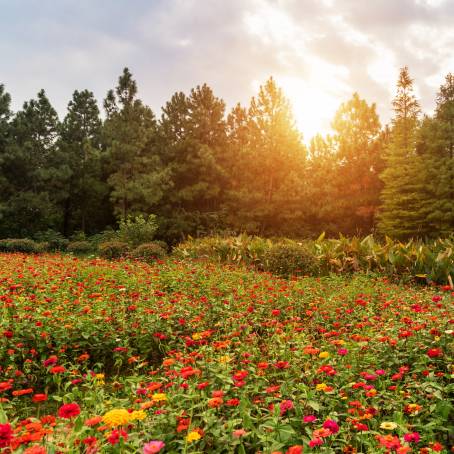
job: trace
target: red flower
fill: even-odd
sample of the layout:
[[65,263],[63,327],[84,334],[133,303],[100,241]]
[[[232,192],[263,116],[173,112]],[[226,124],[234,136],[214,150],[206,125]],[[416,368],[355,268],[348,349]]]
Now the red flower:
[[0,448],[2,448],[7,447],[10,443],[12,436],[12,429],[9,423],[5,423],[7,424],[0,424]]
[[51,368],[50,371],[52,374],[56,374],[65,372],[65,368],[62,366],[55,366]]
[[107,439],[109,443],[113,445],[117,444],[120,440],[120,438],[123,438],[124,441],[126,441],[128,437],[127,433],[124,430],[120,429],[121,430],[116,429],[112,431],[112,432]]
[[431,358],[441,357],[443,354],[442,350],[439,348],[432,348],[427,351],[427,355]]
[[290,447],[286,452],[286,454],[301,454],[303,451],[303,446],[299,445],[297,445]]
[[45,394],[35,394],[32,399],[34,403],[35,402],[42,402],[47,400],[48,396]]
[[41,446],[31,446],[24,451],[24,454],[46,454],[46,452],[47,452],[45,448]]
[[79,415],[80,413],[80,408],[78,404],[76,403],[68,403],[70,404],[65,404],[60,407],[58,411],[58,416],[62,418],[69,419],[70,419]]

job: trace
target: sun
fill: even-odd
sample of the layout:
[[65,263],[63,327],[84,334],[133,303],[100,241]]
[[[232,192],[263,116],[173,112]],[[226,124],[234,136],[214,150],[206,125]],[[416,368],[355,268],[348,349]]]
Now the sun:
[[301,78],[286,76],[280,77],[276,76],[276,81],[283,91],[285,96],[289,99],[295,119],[296,125],[303,135],[303,140],[308,143],[312,137],[318,133],[325,134],[330,131],[330,125],[335,113],[339,106],[340,102],[336,96],[316,85]]

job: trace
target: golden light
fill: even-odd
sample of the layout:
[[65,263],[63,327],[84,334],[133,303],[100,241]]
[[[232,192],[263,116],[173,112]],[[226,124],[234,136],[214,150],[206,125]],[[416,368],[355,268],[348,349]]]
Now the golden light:
[[299,77],[276,77],[276,81],[283,90],[285,95],[289,100],[291,104],[297,127],[302,132],[304,141],[308,143],[312,137],[318,133],[326,134],[330,129],[330,124],[341,100],[322,88],[309,83],[300,78]]

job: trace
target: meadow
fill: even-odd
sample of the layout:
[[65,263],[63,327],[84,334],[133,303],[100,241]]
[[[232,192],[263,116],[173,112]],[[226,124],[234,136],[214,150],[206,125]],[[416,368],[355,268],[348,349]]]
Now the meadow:
[[57,453],[267,453],[297,454],[303,452],[340,453],[415,453],[452,452],[453,432],[453,314],[454,291],[447,285],[399,285],[380,274],[332,275],[286,279],[238,265],[170,258],[151,264],[122,259],[115,261],[56,254],[31,255],[18,253],[0,254],[0,453]]

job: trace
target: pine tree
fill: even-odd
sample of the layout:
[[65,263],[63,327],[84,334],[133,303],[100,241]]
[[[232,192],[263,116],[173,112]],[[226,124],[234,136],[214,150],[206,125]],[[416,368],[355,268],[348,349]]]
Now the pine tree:
[[231,220],[236,229],[262,234],[303,235],[305,231],[304,220],[304,165],[306,157],[306,151],[296,126],[288,100],[271,77],[260,89],[257,97],[253,97],[245,119],[244,112],[238,107],[231,113],[229,123],[234,127],[230,135],[230,140],[237,144],[236,156],[237,160],[230,178],[232,182],[229,193]]
[[76,90],[73,94],[72,100],[68,103],[68,112],[62,123],[61,138],[59,145],[61,160],[67,163],[70,172],[65,182],[65,196],[62,201],[63,221],[62,231],[65,236],[77,230],[84,232],[94,232],[102,228],[109,217],[108,206],[105,199],[109,194],[101,172],[101,152],[100,147],[102,123],[100,118],[100,114],[94,94],[87,90],[80,91]]
[[160,213],[166,219],[164,227],[170,241],[187,234],[197,234],[206,233],[215,228],[219,223],[224,184],[224,152],[226,144],[225,104],[223,100],[215,96],[211,88],[204,84],[191,90],[188,96],[181,92],[175,93],[171,99],[164,107],[160,122],[161,152],[162,160],[170,171],[172,188],[163,200]]
[[382,184],[379,178],[379,172],[382,166],[381,149],[379,140],[381,127],[375,104],[369,105],[355,93],[349,101],[341,105],[336,114],[332,124],[336,149],[337,172],[334,176],[336,182],[332,192],[334,199],[332,204],[337,206],[339,232],[346,234],[364,233],[369,231],[373,228],[375,214],[379,204],[379,196]]
[[427,205],[428,218],[433,224],[433,236],[448,235],[454,231],[454,74],[448,74],[437,95],[435,114],[433,118],[426,118],[422,127],[419,146],[420,153],[424,155],[428,168],[426,185],[431,197]]
[[392,123],[392,129],[390,139],[384,154],[385,168],[381,175],[384,186],[381,196],[382,205],[380,215],[379,229],[384,234],[397,238],[424,237],[430,232],[431,226],[427,221],[425,184],[426,178],[425,164],[421,156],[417,154],[416,147],[420,109],[419,104],[413,92],[413,81],[409,75],[408,67],[403,67],[400,72],[397,87],[397,94],[393,102],[395,114]]
[[10,139],[3,156],[2,169],[8,183],[4,194],[8,201],[5,206],[3,216],[5,220],[3,227],[8,233],[20,236],[30,236],[37,232],[51,228],[57,230],[60,222],[60,215],[57,206],[61,196],[60,183],[65,176],[66,168],[57,158],[57,142],[60,125],[57,113],[50,103],[44,91],[38,93],[37,98],[24,103],[23,109],[14,116],[10,126]]
[[108,174],[108,182],[111,187],[111,193],[110,197],[113,204],[115,213],[119,218],[124,219],[129,215],[150,214],[161,199],[168,185],[167,174],[160,161],[156,148],[157,134],[157,125],[154,113],[137,98],[137,85],[129,70],[125,68],[119,79],[115,92],[111,90],[107,94],[104,105],[107,117],[103,129],[103,135],[106,152],[105,164]]

